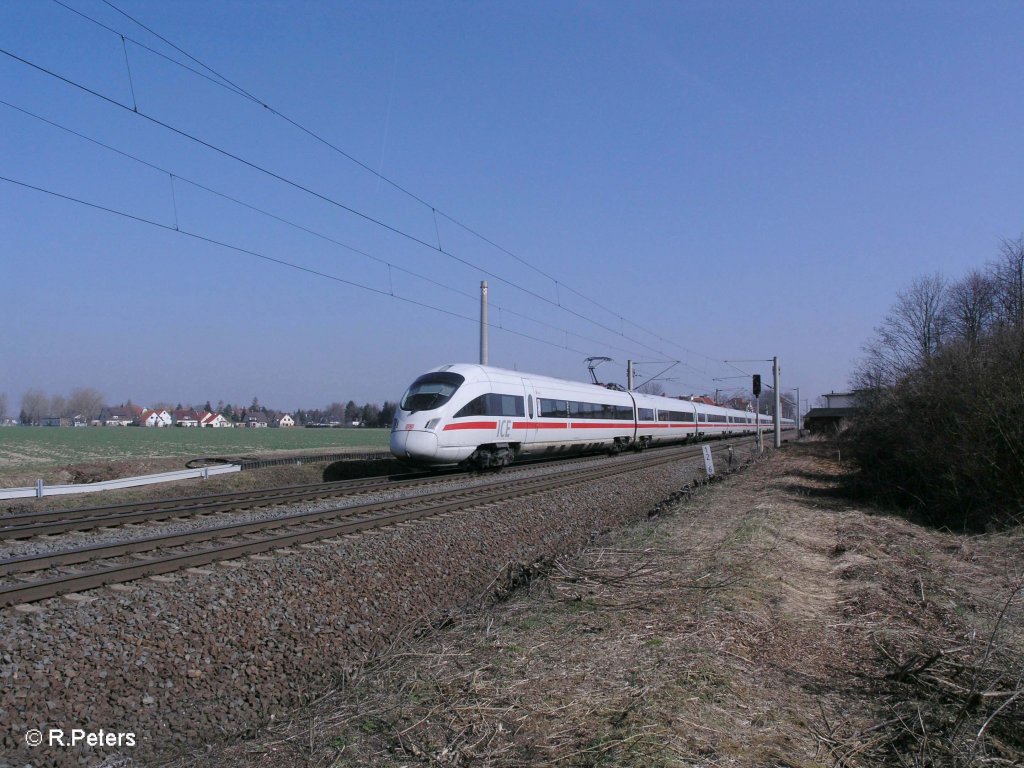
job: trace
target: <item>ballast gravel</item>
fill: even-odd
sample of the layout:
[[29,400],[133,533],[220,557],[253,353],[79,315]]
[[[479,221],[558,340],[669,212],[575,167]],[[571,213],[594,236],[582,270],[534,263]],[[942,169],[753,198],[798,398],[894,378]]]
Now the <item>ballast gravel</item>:
[[[39,555],[71,548],[112,545],[141,538],[185,533],[202,529],[275,519],[291,515],[362,506],[402,497],[438,492],[462,487],[469,488],[508,478],[515,472],[525,477],[536,477],[564,471],[568,462],[557,462],[516,469],[499,475],[452,476],[451,480],[440,479],[418,487],[385,489],[311,501],[228,511],[126,525],[18,539],[0,541],[0,559]],[[0,584],[8,582],[0,577]]]
[[[523,574],[580,548],[609,530],[644,516],[705,473],[700,460],[688,459],[611,478],[362,534],[356,534],[206,567],[0,611],[0,766],[157,765],[184,751],[201,751],[204,744],[253,734],[263,724],[329,689],[403,633],[420,631],[469,604],[490,599]],[[90,746],[87,742],[130,733],[135,745]],[[41,746],[28,747],[25,735],[35,728],[45,738]],[[52,728],[64,731],[65,746],[49,743]],[[76,728],[85,734],[73,747],[69,743]]]

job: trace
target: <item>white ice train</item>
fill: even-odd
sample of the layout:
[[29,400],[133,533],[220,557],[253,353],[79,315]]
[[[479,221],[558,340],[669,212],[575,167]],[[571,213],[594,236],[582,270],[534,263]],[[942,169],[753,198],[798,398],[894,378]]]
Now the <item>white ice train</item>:
[[[644,394],[474,364],[447,364],[418,377],[407,390],[400,404],[390,435],[390,451],[403,462],[424,466],[473,465],[479,467],[500,467],[518,459],[597,451],[639,450],[655,444],[755,433],[757,416],[749,412],[665,397]],[[771,417],[761,415],[762,430],[771,426]],[[792,428],[793,420],[783,419],[782,429]]]

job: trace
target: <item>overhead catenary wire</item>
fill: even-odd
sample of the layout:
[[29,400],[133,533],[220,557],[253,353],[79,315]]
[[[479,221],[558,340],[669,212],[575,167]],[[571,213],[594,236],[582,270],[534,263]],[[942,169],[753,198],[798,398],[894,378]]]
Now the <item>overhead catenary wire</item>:
[[[275,257],[178,227],[89,201],[2,175],[0,180],[24,188],[144,224],[253,257],[272,263],[373,293],[437,312],[455,318],[468,321],[476,325],[479,319],[418,300],[396,294],[371,286]],[[518,331],[506,328],[498,328],[505,332],[554,347],[582,354],[587,352]]]
[[[391,274],[393,269],[434,286],[474,301],[478,299],[476,295],[401,266],[306,226],[290,220],[144,159],[0,98],[0,104],[31,118],[116,154],[169,177],[175,230],[179,224],[175,180],[186,183],[242,207],[335,245],[387,267],[391,295],[394,295]],[[603,340],[595,339],[527,315],[507,307],[496,305],[498,309],[524,320],[557,332],[573,336],[583,341],[607,347],[629,355],[629,350],[610,344]]]
[[[626,323],[661,342],[714,362],[718,359],[689,348],[663,336],[633,321],[568,285],[524,258],[432,204],[406,187],[355,157],[321,135],[278,110],[254,94],[121,8],[110,0],[101,0],[105,5],[162,42],[214,77],[206,75],[133,39],[135,44],[222,87],[236,95],[251,101],[392,187],[430,210],[434,216],[440,215],[450,222],[530,269],[553,283],[557,292],[559,285],[586,302],[617,318],[622,326]],[[52,1],[112,33],[125,37],[122,33],[82,12],[70,7],[60,0]],[[557,299],[555,305],[607,330],[616,331],[568,309]],[[438,250],[448,255],[440,246],[440,235],[438,231]],[[645,345],[648,350],[657,351],[654,347]],[[521,290],[525,290],[519,285],[508,283]],[[619,334],[625,337],[624,329],[620,328]],[[635,339],[629,339],[635,343],[642,343]]]
[[[60,0],[51,0],[56,4],[103,29],[126,40],[154,55],[161,58],[198,76],[217,86],[230,91],[241,97],[257,102],[257,100],[231,84],[223,82],[162,52],[128,35],[125,35],[118,30],[92,17]],[[174,46],[170,42],[166,44]]]
[[558,304],[547,297],[489,270],[483,268],[447,250],[440,249],[426,241],[284,176],[146,113],[142,110],[137,110],[97,91],[5,49],[0,48],[0,53],[25,65],[82,91],[111,105],[115,106],[195,143],[242,164],[254,170],[348,212],[356,216],[419,245],[441,254],[549,305],[557,307],[578,318],[619,336],[650,351],[663,354],[661,350],[570,308]]

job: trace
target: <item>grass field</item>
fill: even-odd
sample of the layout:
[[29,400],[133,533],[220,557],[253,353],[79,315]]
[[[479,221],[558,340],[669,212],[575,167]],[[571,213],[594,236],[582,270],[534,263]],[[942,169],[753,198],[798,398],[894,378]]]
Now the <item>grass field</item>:
[[331,452],[338,450],[387,450],[389,432],[385,429],[214,429],[103,427],[74,428],[10,427],[0,429],[0,470],[17,471],[89,462],[166,458],[231,457],[288,451]]

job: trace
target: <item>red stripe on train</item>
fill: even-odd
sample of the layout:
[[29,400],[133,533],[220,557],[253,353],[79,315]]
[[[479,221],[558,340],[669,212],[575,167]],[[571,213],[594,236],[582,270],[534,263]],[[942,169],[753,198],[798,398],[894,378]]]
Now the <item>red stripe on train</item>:
[[452,423],[445,426],[443,431],[471,429],[473,430],[484,429],[497,429],[497,422],[460,422],[458,423]]
[[[569,424],[564,422],[540,422],[518,421],[512,424],[512,429],[635,429],[692,429],[698,425],[691,423],[673,423],[669,424],[645,422],[638,423],[628,422],[578,422]],[[462,430],[497,429],[497,422],[485,421],[476,421],[472,422],[456,422],[446,425],[443,430]],[[698,428],[703,429],[719,428],[726,429],[749,428],[757,426],[753,424],[735,424],[701,423]]]

